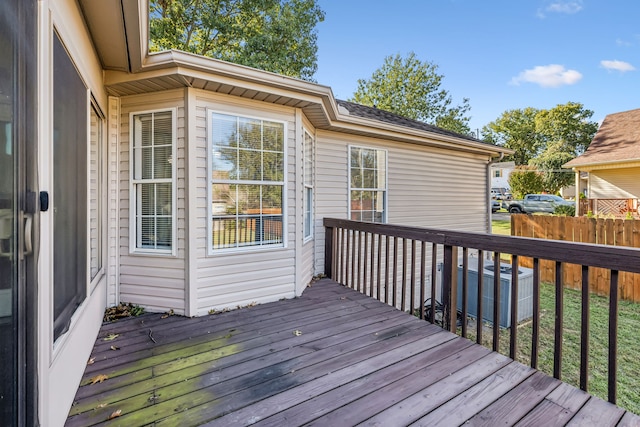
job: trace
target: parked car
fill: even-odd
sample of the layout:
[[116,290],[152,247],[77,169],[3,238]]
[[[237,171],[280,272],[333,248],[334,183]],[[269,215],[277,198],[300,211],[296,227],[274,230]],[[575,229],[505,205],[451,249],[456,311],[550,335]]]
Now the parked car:
[[491,200],[491,212],[494,213],[498,211],[501,207],[502,203],[497,200]]
[[521,200],[509,201],[507,209],[510,213],[537,213],[541,212],[546,213],[553,213],[556,207],[564,205],[569,206],[574,206],[575,202],[566,200],[559,196],[542,194],[528,194]]
[[512,196],[510,192],[507,188],[498,187],[494,187],[492,188],[491,189],[491,198],[497,200],[509,200],[513,197]]

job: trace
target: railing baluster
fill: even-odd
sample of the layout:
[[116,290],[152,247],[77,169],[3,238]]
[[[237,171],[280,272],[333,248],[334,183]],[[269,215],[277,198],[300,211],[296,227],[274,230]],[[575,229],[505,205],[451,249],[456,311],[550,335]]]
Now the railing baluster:
[[332,244],[330,249],[331,257],[331,278],[337,278],[337,262],[336,262],[338,254],[338,228],[332,228],[332,235],[331,240]]
[[411,279],[410,302],[410,313],[413,314],[415,307],[415,297],[416,275],[415,271],[416,265],[416,242],[413,238],[411,241]]
[[519,264],[517,255],[512,255],[511,293],[510,304],[511,304],[510,319],[511,328],[509,357],[515,360],[516,359],[517,347],[518,317],[518,309],[519,291],[518,274]]
[[564,296],[562,280],[562,263],[557,261],[555,263],[555,326],[554,349],[554,377],[561,380],[562,353],[563,317],[563,296]]
[[443,262],[444,266],[443,279],[443,303],[444,307],[443,314],[443,327],[451,332],[455,333],[457,324],[457,311],[456,306],[457,300],[456,296],[457,292],[457,246],[444,245],[443,254]]
[[581,268],[582,272],[581,315],[581,346],[580,379],[580,388],[586,392],[588,389],[588,377],[589,369],[588,365],[589,353],[589,333],[590,329],[589,324],[590,315],[589,274],[589,267],[584,265]]
[[617,399],[617,341],[618,319],[618,282],[619,274],[618,270],[611,270],[610,287],[609,316],[609,340],[608,363],[608,401],[615,404]]
[[360,279],[361,273],[361,241],[362,236],[360,231],[356,232],[354,247],[355,265],[354,271],[355,273],[355,288],[359,293],[361,290],[361,283]]
[[345,264],[348,256],[348,247],[346,247],[348,240],[348,232],[346,228],[342,228],[341,233],[341,238],[340,249],[341,253],[340,262],[340,283],[344,285],[346,284],[346,268]]
[[371,240],[370,263],[370,286],[371,296],[374,297],[375,285],[375,253],[376,247],[375,240],[375,234],[371,234]]
[[432,247],[432,272],[431,287],[430,310],[431,316],[430,321],[432,324],[435,323],[436,296],[437,272],[437,244],[433,242]]
[[390,239],[391,239],[389,235],[386,236],[385,260],[385,275],[384,300],[385,304],[389,302],[389,276],[390,272],[389,263],[389,259],[390,255],[389,251],[390,247]]
[[[353,289],[353,271],[354,267],[353,262],[354,258],[355,260],[352,248],[352,243],[354,236],[355,231],[349,230],[347,237],[348,238],[347,243],[347,258],[346,262],[347,268],[347,272],[345,280],[345,285]],[[351,268],[349,267],[351,263]]]
[[500,280],[500,252],[494,252],[494,261],[493,306],[493,351],[498,352],[499,350],[500,317]]
[[369,265],[368,266],[369,252],[369,233],[365,231],[364,236],[364,257],[363,276],[363,280],[364,292],[367,296],[372,294],[372,290],[368,282],[368,278],[367,274]]
[[478,344],[482,344],[483,320],[483,308],[482,304],[484,297],[484,251],[480,250],[478,252],[478,264],[477,269],[478,273],[477,286],[477,306],[476,329],[476,341]]
[[531,367],[537,370],[539,357],[539,342],[540,320],[540,273],[539,258],[533,258],[533,310],[532,333]]
[[404,311],[406,310],[406,294],[407,272],[407,251],[408,247],[407,243],[407,239],[402,239],[402,280],[401,289],[402,293],[401,300],[401,310]]
[[425,313],[424,304],[425,300],[426,272],[426,242],[423,240],[421,243],[421,250],[420,283],[420,317],[423,321],[425,318]]
[[468,248],[463,246],[462,262],[463,260],[462,269],[462,293],[461,297],[462,301],[462,336],[467,339],[467,328],[468,306],[467,308],[468,300]]
[[382,300],[381,295],[381,272],[382,258],[381,260],[382,254],[382,234],[378,234],[378,239],[377,266],[377,298],[380,302]]
[[392,302],[394,307],[397,308],[397,292],[398,260],[398,242],[399,238],[395,237],[393,239],[394,243],[393,266],[393,289]]

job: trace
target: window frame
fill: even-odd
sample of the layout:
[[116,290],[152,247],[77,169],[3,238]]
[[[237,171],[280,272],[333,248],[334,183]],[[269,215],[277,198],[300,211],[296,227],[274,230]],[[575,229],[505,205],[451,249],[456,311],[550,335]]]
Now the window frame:
[[[347,193],[348,210],[347,214],[349,219],[351,219],[352,212],[351,205],[351,195],[352,191],[383,191],[383,202],[384,208],[383,213],[382,224],[388,223],[388,216],[389,204],[388,191],[389,167],[388,169],[389,154],[388,149],[371,146],[349,144],[347,154],[348,182],[348,195]],[[351,157],[353,148],[381,151],[385,153],[385,163],[384,161],[385,173],[384,188],[382,189],[378,188],[352,187],[352,174]]]
[[[106,127],[106,117],[94,97],[90,95],[89,100],[87,155],[88,168],[87,173],[88,191],[87,198],[88,212],[87,231],[88,241],[87,256],[88,262],[87,271],[88,277],[87,281],[90,285],[89,292],[93,292],[99,282],[105,273],[105,268],[107,260],[107,250],[106,246],[108,237],[107,233],[106,218],[107,195],[106,178],[107,158]],[[91,157],[92,131],[92,113],[95,113],[97,121],[99,133],[97,137],[97,144],[98,142],[96,165],[99,168],[97,172],[97,205],[96,209],[98,214],[96,220],[97,224],[99,258],[99,266],[94,276],[92,273],[92,264],[93,260],[91,242],[92,238],[91,233],[91,210],[92,206],[91,187],[92,161]]]
[[[231,253],[247,253],[271,250],[280,250],[288,248],[287,230],[288,224],[287,212],[288,204],[287,192],[288,188],[288,125],[287,121],[270,117],[266,115],[260,116],[249,114],[243,112],[206,108],[207,154],[207,224],[207,256],[214,256],[227,255]],[[213,174],[213,162],[212,119],[215,114],[235,117],[236,118],[265,121],[282,124],[283,128],[283,178],[282,182],[274,181],[257,181],[236,179],[232,180],[217,180],[217,183],[226,183],[233,185],[253,184],[258,185],[282,185],[282,242],[280,243],[228,247],[224,248],[213,248],[213,223],[212,192],[214,183]]]
[[[170,108],[161,108],[145,110],[133,111],[129,113],[129,212],[129,238],[130,246],[129,250],[130,254],[176,256],[177,250],[177,244],[176,240],[177,232],[177,175],[177,108],[172,107]],[[171,130],[172,134],[171,143],[172,144],[171,155],[172,160],[171,165],[171,190],[172,206],[171,219],[172,223],[171,230],[171,249],[146,248],[137,246],[138,236],[138,230],[136,218],[136,211],[138,204],[137,185],[144,183],[159,183],[168,182],[168,179],[134,179],[135,163],[134,151],[136,147],[135,142],[135,130],[134,117],[154,113],[171,113]]]
[[[303,127],[303,192],[303,241],[306,243],[314,238],[315,203],[315,193],[314,189],[315,173],[315,150],[316,144],[315,135]],[[307,134],[310,139],[310,157],[309,166],[311,170],[310,173],[310,178],[311,182],[307,182],[306,178],[307,158]],[[309,234],[307,234],[307,229],[306,224],[309,220]],[[307,210],[308,204],[310,205],[309,212]],[[307,218],[307,212],[309,215]]]

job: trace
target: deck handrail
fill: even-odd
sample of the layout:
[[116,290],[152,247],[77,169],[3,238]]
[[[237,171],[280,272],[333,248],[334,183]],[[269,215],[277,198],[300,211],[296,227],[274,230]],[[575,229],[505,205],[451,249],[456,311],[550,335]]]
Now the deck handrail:
[[[493,254],[494,270],[499,272],[502,253],[511,255],[512,271],[511,275],[510,324],[517,325],[519,257],[533,257],[533,323],[531,354],[531,367],[538,368],[540,314],[540,260],[555,260],[554,377],[561,379],[562,371],[563,296],[562,267],[565,262],[582,266],[580,389],[588,390],[589,329],[589,267],[598,267],[610,270],[608,377],[608,401],[616,403],[618,306],[618,277],[620,271],[640,273],[640,249],[479,233],[362,222],[324,217],[325,237],[325,274],[340,283],[373,296],[402,310],[406,309],[407,286],[411,286],[408,306],[414,311],[416,299],[420,298],[420,317],[424,319],[426,310],[430,312],[429,322],[436,322],[436,278],[438,267],[442,268],[443,327],[456,333],[459,253],[462,248],[462,318],[467,319],[468,266],[469,250],[478,251],[478,271],[484,271],[485,254]],[[494,274],[493,287],[493,318],[496,323],[500,320],[500,274]],[[510,332],[509,356],[515,359],[518,339],[517,328],[513,327]],[[493,350],[497,352],[499,344],[499,327],[493,327]],[[483,298],[477,297],[477,319],[483,319]],[[477,274],[478,295],[483,295],[484,274]],[[482,321],[477,321],[476,341],[482,344]],[[430,306],[425,310],[424,303],[427,290],[431,296]],[[466,322],[462,322],[462,336],[467,337]],[[427,285],[427,270],[431,275],[430,290]],[[415,295],[419,283],[419,297]],[[425,255],[431,250],[430,260]],[[399,291],[402,297],[397,301]]]

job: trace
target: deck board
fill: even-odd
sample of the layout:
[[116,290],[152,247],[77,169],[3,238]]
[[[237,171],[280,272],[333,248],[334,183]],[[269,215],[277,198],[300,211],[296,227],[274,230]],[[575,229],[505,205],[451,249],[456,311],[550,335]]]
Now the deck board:
[[[149,314],[103,325],[94,347],[92,364],[88,365],[67,421],[68,426],[104,425],[109,426],[195,426],[200,425],[223,426],[256,424],[262,426],[316,425],[485,425],[549,425],[581,424],[606,421],[612,425],[638,425],[638,417],[543,374],[366,296],[325,279],[306,289],[302,297],[193,319],[159,314]],[[91,384],[97,375],[108,375],[103,382]],[[111,334],[119,334],[115,339],[105,340]]]

